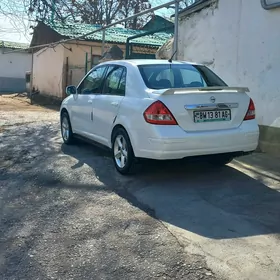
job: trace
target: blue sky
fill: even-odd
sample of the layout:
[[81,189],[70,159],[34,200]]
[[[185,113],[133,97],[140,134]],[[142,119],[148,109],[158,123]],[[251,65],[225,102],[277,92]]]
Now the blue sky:
[[[26,16],[23,14],[15,16],[9,15],[10,16],[5,16],[0,14],[0,40],[12,41],[16,42],[29,43],[31,39],[31,35],[28,34],[32,31],[29,28],[29,24]],[[172,14],[172,9],[164,9],[166,8],[156,11],[156,14],[168,16],[168,15]],[[152,6],[156,6],[162,4],[162,3],[170,1],[171,0],[152,0]],[[17,7],[17,11],[21,8]],[[3,0],[0,2],[4,3]],[[10,0],[5,0],[8,1]]]

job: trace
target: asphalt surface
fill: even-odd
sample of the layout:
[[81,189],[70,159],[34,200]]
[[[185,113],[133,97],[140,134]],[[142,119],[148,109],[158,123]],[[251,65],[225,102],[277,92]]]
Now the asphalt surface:
[[[123,177],[116,172],[108,152],[80,141],[74,146],[64,146],[60,136],[57,112],[43,109],[4,110],[1,103],[0,117],[0,279],[133,279],[280,279],[280,168],[269,158],[256,156],[243,158],[224,168],[216,169],[196,163],[175,162],[165,163],[145,162],[143,168],[135,176]],[[264,160],[269,166],[264,167]]]

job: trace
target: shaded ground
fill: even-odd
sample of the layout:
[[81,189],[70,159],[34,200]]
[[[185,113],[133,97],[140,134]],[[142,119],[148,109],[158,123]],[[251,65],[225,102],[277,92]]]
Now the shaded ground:
[[116,173],[108,153],[97,148],[80,142],[74,146],[63,146],[59,133],[58,112],[39,107],[38,111],[3,110],[0,106],[0,127],[3,131],[0,135],[0,275],[5,279],[195,279],[280,279],[280,159],[261,154],[240,158],[224,168],[214,169],[197,164],[179,162],[163,163],[148,162],[139,174],[129,177],[124,177]]
[[105,152],[82,143],[78,146],[68,147],[62,145],[59,133],[58,112],[40,107],[31,107],[22,99],[0,96],[0,209],[0,271],[1,279],[135,279],[219,279],[206,265],[205,258],[197,254],[187,254],[182,246],[161,221],[155,219],[153,209],[140,202],[127,191],[127,185],[120,175],[115,172],[111,160]]

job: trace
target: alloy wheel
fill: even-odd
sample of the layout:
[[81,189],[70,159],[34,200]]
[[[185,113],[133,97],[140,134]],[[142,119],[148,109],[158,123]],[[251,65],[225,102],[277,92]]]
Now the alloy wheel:
[[114,157],[115,161],[118,166],[118,167],[123,169],[126,165],[128,161],[128,153],[127,144],[125,139],[122,135],[118,135],[115,140],[114,145]]
[[64,140],[64,141],[68,141],[70,133],[70,128],[69,123],[67,117],[64,116],[62,122],[61,126],[62,136]]

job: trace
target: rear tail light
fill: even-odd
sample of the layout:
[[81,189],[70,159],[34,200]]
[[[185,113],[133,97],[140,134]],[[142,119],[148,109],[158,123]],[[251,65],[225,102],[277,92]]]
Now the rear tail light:
[[244,120],[250,120],[255,119],[255,107],[254,103],[252,99],[250,99],[250,101],[248,109],[246,114]]
[[172,114],[166,106],[160,101],[156,101],[147,108],[143,114],[145,119],[147,123],[161,125],[177,125],[177,122]]

